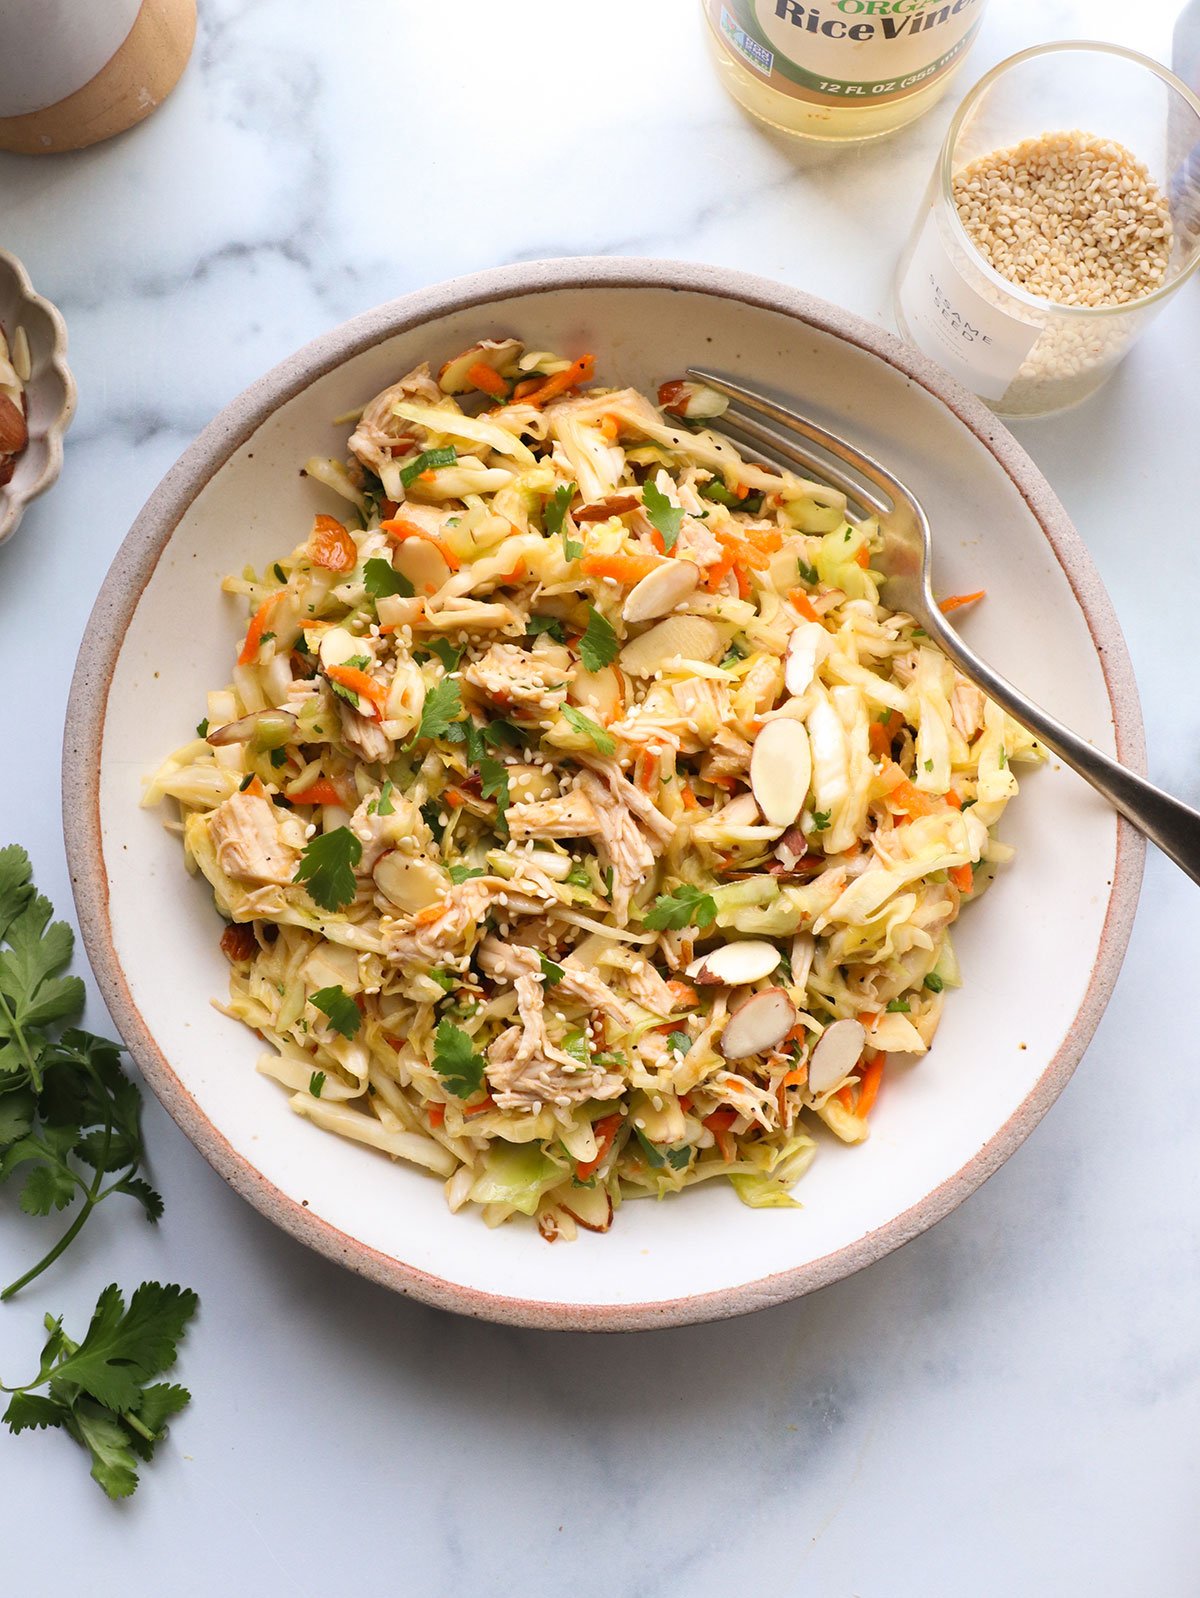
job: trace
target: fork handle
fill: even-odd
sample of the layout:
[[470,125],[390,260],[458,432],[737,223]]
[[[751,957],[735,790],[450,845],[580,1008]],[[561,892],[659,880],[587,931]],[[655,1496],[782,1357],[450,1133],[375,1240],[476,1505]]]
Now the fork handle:
[[1196,882],[1200,883],[1200,813],[1099,751],[1020,692],[971,651],[954,629],[935,611],[922,622],[958,668],[1004,710],[1096,789],[1110,804]]

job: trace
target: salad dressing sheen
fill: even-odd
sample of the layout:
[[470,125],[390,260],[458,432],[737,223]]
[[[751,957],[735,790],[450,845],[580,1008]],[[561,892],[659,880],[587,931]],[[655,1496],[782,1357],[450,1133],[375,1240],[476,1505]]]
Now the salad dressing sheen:
[[859,141],[889,133],[919,117],[941,97],[977,35],[987,0],[758,0],[702,0],[709,27],[710,46],[725,87],[749,113],[777,129],[807,138],[828,141]]

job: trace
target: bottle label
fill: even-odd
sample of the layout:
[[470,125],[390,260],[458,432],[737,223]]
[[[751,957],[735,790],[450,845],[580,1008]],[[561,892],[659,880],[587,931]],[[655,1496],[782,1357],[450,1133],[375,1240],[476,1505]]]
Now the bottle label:
[[944,243],[936,211],[930,209],[911,260],[898,288],[899,307],[912,342],[979,397],[993,401],[1002,399],[1043,330],[1000,307],[970,283],[954,262],[953,248]]
[[726,49],[762,77],[772,88],[795,99],[821,105],[878,104],[900,100],[949,71],[972,44],[987,0],[815,0],[704,0],[710,23]]

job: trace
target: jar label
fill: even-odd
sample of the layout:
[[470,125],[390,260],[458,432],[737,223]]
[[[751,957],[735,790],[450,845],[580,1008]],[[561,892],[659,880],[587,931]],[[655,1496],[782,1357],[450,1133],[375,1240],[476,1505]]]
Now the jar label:
[[898,289],[899,306],[912,343],[982,399],[999,400],[1005,394],[1041,334],[1041,327],[1023,320],[998,306],[965,279],[943,240],[936,211],[929,211],[914,253]]
[[819,0],[813,4],[796,0],[704,0],[709,20],[723,46],[779,93],[819,105],[878,104],[901,100],[950,70],[970,46],[980,25],[986,0]]

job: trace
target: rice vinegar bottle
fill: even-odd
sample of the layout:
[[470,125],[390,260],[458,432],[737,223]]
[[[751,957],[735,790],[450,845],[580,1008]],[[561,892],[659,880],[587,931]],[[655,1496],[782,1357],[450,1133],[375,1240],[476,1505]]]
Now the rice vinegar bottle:
[[937,102],[973,45],[987,0],[775,0],[702,0],[712,52],[724,86],[749,113],[776,129],[813,140],[858,142],[890,133],[916,119]]

